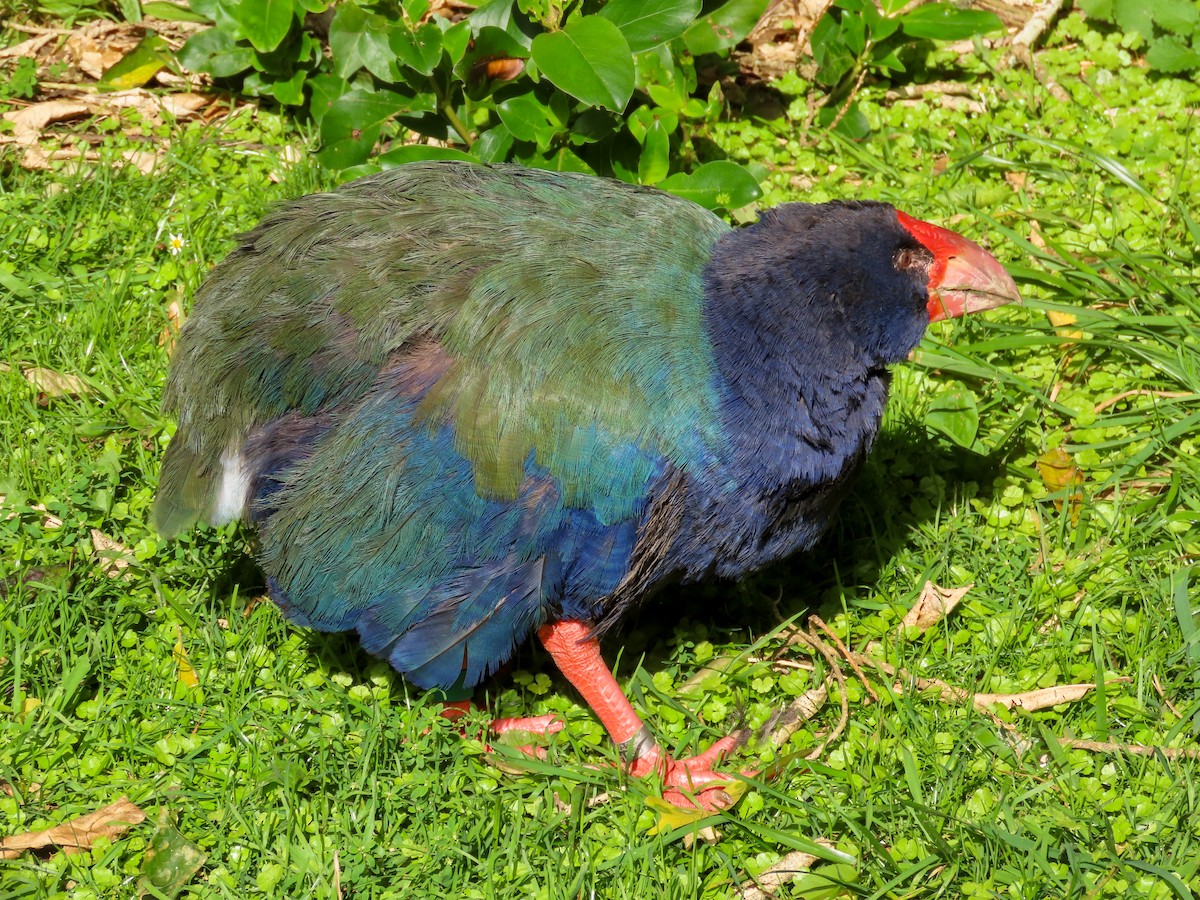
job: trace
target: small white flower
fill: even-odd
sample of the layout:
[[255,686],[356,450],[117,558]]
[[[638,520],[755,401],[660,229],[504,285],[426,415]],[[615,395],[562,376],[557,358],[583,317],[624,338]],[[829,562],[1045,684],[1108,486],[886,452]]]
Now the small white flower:
[[172,233],[169,235],[168,248],[172,256],[178,255],[182,249],[186,246],[187,242],[182,235]]

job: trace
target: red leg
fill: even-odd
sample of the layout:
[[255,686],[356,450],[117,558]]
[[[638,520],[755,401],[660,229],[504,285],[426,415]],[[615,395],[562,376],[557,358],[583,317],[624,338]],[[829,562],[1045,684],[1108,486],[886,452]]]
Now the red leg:
[[715,810],[727,807],[728,796],[720,789],[730,783],[728,778],[712,771],[712,766],[737,746],[737,738],[731,735],[717,742],[704,753],[685,759],[675,760],[659,748],[642,720],[636,713],[601,657],[598,642],[590,636],[588,627],[579,621],[561,620],[539,628],[538,636],[564,675],[581,694],[619,747],[630,755],[630,774],[638,778],[658,773],[664,785],[664,797],[674,804],[684,808],[698,807]]

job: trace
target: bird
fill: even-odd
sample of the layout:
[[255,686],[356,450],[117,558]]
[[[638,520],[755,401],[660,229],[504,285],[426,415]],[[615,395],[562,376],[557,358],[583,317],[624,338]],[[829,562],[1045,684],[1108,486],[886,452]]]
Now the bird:
[[[715,767],[738,743],[732,734],[693,757],[675,759],[660,747],[603,660],[599,641],[612,626],[665,585],[741,577],[812,546],[827,527],[879,431],[893,365],[906,359],[931,323],[1020,301],[1016,284],[997,260],[973,241],[877,201],[787,202],[739,228],[683,197],[590,175],[451,161],[406,164],[280,205],[244,236],[201,285],[171,358],[163,405],[178,423],[163,460],[153,514],[158,531],[168,538],[203,523],[247,522],[270,595],[291,623],[325,632],[356,631],[363,646],[421,689],[467,689],[496,672],[534,635],[604,725],[630,777],[659,777],[664,797],[679,807],[719,808],[730,777]],[[549,716],[494,722],[497,732],[513,722],[550,734],[564,724]]]

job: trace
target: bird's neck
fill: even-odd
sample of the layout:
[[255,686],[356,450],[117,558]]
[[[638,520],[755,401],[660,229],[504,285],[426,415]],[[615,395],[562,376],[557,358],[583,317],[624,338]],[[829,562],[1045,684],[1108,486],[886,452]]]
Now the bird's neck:
[[886,402],[889,378],[886,368],[857,348],[844,327],[840,309],[814,303],[811,293],[788,272],[729,260],[728,254],[737,252],[736,232],[718,244],[706,276],[705,324],[717,373],[722,439],[717,461],[691,478],[689,504],[695,514],[687,533],[690,575],[714,572],[735,577],[811,545],[827,527],[841,497],[874,441]]

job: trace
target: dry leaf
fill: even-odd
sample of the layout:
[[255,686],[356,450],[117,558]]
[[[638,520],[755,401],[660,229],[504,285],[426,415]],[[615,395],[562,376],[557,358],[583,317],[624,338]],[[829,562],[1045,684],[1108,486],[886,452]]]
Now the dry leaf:
[[158,151],[128,150],[122,151],[122,156],[126,161],[144,174],[149,175],[153,174],[161,158],[162,152],[161,147]]
[[959,603],[974,585],[973,583],[960,588],[949,589],[941,587],[930,581],[926,581],[918,600],[902,620],[901,628],[914,627],[923,632],[945,618]]
[[48,43],[54,40],[60,35],[50,32],[45,34],[41,34],[13,46],[5,48],[0,48],[0,59],[9,58],[36,57],[37,53]]
[[97,529],[92,528],[90,533],[94,551],[105,575],[110,578],[122,577],[127,580],[131,577],[126,571],[134,558],[130,550],[126,547]]
[[44,405],[46,400],[62,397],[75,397],[91,393],[91,389],[84,380],[77,376],[57,372],[47,368],[35,366],[22,369],[22,375],[38,392],[38,403]]
[[189,688],[199,688],[199,680],[194,668],[189,661],[182,639],[182,633],[180,629],[173,650],[173,658],[177,668],[177,680]]
[[[1066,491],[1073,519],[1077,516],[1083,499],[1083,493],[1080,487],[1084,479],[1082,472],[1075,464],[1073,458],[1059,446],[1039,456],[1036,461],[1038,471],[1048,491],[1052,493]],[[1057,498],[1054,502],[1057,509],[1062,510],[1064,505],[1063,498]]]
[[1030,243],[1039,249],[1045,250],[1047,245],[1041,233],[1040,228],[1036,220],[1030,221],[1030,233],[1029,237]]
[[1062,685],[1015,694],[975,694],[972,699],[976,708],[985,708],[993,704],[999,704],[1008,709],[1019,708],[1028,711],[1036,711],[1060,704],[1078,701],[1097,686],[1093,682],[1076,684]]
[[1065,338],[1078,339],[1083,338],[1083,331],[1067,327],[1075,324],[1078,320],[1076,315],[1071,313],[1053,310],[1048,310],[1046,314],[1048,319],[1059,335]]
[[1004,174],[1004,179],[1012,187],[1018,190],[1025,187],[1027,180],[1027,173],[1018,171],[1009,171]]
[[[56,516],[49,513],[43,504],[31,504],[30,509],[44,514],[41,520],[41,528],[46,529],[57,529],[63,526],[62,520]],[[19,514],[18,508],[7,502],[6,494],[0,493],[0,507],[5,510],[4,521],[16,518]]]
[[176,338],[183,324],[185,317],[180,303],[177,299],[172,301],[166,306],[167,323],[158,336],[158,345],[166,347],[168,354],[173,350]]
[[689,832],[683,836],[683,844],[686,849],[690,849],[698,838],[707,844],[714,845],[720,841],[722,836],[720,832],[713,826],[707,826],[697,831]]
[[58,517],[48,512],[45,506],[41,504],[34,504],[31,509],[44,513],[41,522],[42,529],[60,529],[63,525],[63,521]]
[[132,827],[144,821],[146,817],[143,811],[125,797],[121,797],[118,801],[101,809],[45,830],[15,835],[0,839],[0,859],[16,859],[23,850],[33,850],[57,847],[69,854],[91,848],[98,838],[114,839]]
[[19,144],[28,145],[35,144],[48,124],[82,117],[91,114],[91,109],[88,104],[77,100],[56,99],[36,103],[22,109],[4,113],[2,117],[13,124],[12,139]]
[[92,22],[78,29],[68,38],[64,47],[65,55],[74,65],[90,78],[98,80],[106,70],[121,60],[125,54],[134,48],[141,39],[122,23],[101,20]]
[[159,101],[163,110],[178,120],[184,120],[196,117],[200,111],[215,102],[215,97],[191,92],[171,94],[160,97]]
[[786,884],[798,876],[807,874],[818,860],[817,856],[801,851],[793,851],[782,858],[774,865],[754,879],[746,882],[740,887],[740,900],[765,900],[774,895],[776,889]]

